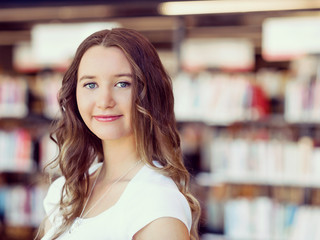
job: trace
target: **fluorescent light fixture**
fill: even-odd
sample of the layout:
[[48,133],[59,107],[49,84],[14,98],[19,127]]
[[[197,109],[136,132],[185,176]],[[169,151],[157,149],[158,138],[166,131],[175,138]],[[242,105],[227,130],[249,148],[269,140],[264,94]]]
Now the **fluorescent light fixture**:
[[274,11],[289,10],[320,9],[320,0],[240,0],[215,0],[206,1],[188,1],[170,2],[166,2],[159,4],[158,10],[160,14],[167,15],[184,15],[207,14],[229,13],[246,12]]
[[309,16],[307,17],[299,17],[277,18],[268,18],[263,22],[262,43],[262,52],[264,59],[272,61],[288,61],[307,54],[320,54],[320,16]]

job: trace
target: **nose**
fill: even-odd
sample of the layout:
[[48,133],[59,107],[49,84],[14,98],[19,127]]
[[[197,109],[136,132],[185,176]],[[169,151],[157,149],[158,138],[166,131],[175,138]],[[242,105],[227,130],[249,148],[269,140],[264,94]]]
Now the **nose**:
[[96,103],[97,107],[101,109],[105,109],[114,107],[115,103],[113,95],[112,90],[107,88],[100,88],[98,92],[97,93],[97,98]]

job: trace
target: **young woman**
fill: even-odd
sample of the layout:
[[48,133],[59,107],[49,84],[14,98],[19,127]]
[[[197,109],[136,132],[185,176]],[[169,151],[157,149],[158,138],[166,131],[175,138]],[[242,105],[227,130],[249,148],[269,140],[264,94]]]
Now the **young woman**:
[[48,217],[44,221],[42,240],[55,239],[133,240],[175,240],[198,239],[197,228],[200,211],[198,202],[188,190],[189,174],[183,164],[178,134],[173,109],[174,102],[171,81],[165,71],[153,46],[145,37],[133,30],[118,28],[96,32],[83,41],[77,50],[74,60],[64,76],[62,86],[58,98],[61,109],[62,116],[58,121],[53,135],[59,148],[59,154],[55,162],[59,166],[63,176],[53,182],[43,203]]

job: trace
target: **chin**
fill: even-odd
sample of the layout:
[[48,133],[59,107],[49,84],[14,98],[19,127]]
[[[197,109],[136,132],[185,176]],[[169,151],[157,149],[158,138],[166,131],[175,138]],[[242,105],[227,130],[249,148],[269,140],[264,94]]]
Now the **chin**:
[[107,133],[101,134],[97,134],[95,135],[103,141],[114,141],[118,140],[125,139],[129,138],[133,136],[134,135],[130,132],[131,133],[113,133],[105,134]]

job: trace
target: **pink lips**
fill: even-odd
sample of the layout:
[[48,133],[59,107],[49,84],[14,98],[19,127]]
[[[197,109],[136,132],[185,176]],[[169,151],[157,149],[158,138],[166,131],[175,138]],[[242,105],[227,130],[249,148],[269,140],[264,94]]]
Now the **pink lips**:
[[100,122],[112,122],[120,118],[121,117],[123,116],[121,115],[98,115],[93,117],[95,118],[95,119]]

